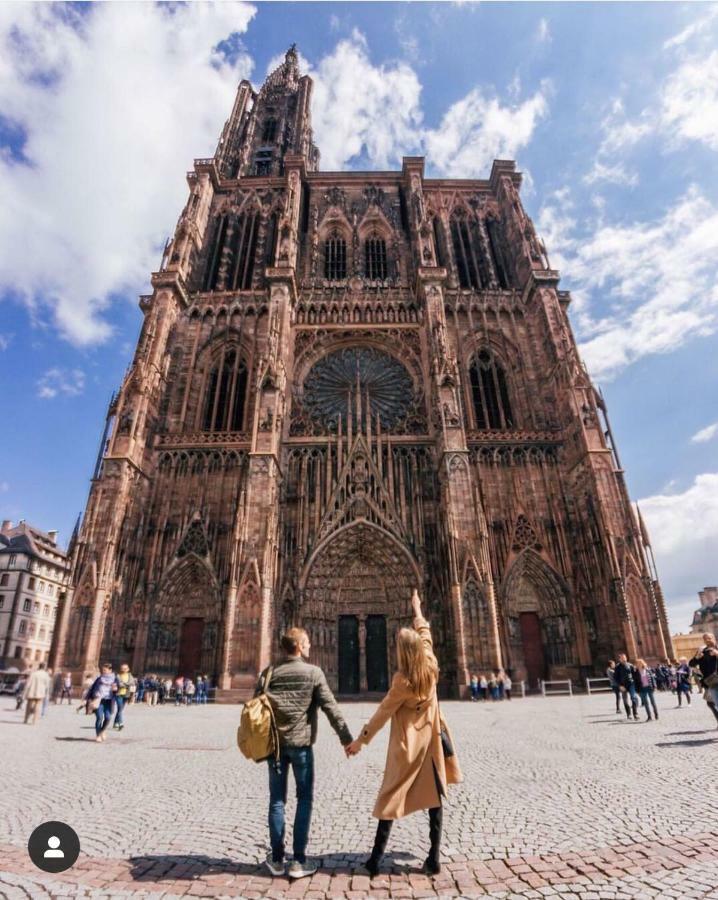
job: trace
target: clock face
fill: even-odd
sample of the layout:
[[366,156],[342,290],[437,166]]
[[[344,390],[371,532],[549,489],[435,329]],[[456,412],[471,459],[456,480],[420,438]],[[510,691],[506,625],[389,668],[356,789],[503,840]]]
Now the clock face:
[[373,421],[378,415],[383,430],[390,431],[397,422],[406,416],[412,404],[413,390],[411,377],[402,364],[391,355],[373,348],[346,348],[332,352],[315,363],[304,381],[303,401],[312,418],[334,428],[342,421],[342,428],[346,430],[348,406],[354,408],[357,385],[360,389],[362,408],[368,395]]

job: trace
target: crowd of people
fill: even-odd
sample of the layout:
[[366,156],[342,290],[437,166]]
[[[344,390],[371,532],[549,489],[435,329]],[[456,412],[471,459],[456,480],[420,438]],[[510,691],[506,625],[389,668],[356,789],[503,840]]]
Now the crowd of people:
[[706,632],[703,636],[704,645],[690,660],[685,657],[673,661],[666,659],[663,663],[649,667],[644,659],[638,659],[632,664],[624,653],[618,656],[618,662],[610,659],[606,674],[615,697],[616,713],[620,714],[622,706],[628,720],[638,720],[639,704],[646,711],[646,721],[657,720],[659,715],[655,697],[656,692],[671,692],[676,696],[678,708],[683,705],[683,699],[689,706],[694,688],[703,695],[714,716],[718,722],[718,649],[715,636]]
[[[118,732],[124,728],[126,706],[144,702],[150,706],[169,704],[183,706],[208,703],[212,683],[207,675],[199,675],[196,680],[182,676],[173,678],[150,674],[136,679],[125,662],[116,673],[110,662],[102,664],[100,675],[87,677],[80,691],[80,703],[76,711],[95,715],[96,742],[104,742],[109,725]],[[71,673],[54,673],[41,662],[37,669],[18,678],[14,690],[17,711],[25,705],[25,724],[34,724],[45,715],[50,702],[61,706],[66,698],[69,706],[72,702],[74,691]]]
[[490,701],[511,700],[512,681],[506,670],[500,669],[496,672],[490,672],[486,674],[472,674],[470,681],[470,696],[472,701]]

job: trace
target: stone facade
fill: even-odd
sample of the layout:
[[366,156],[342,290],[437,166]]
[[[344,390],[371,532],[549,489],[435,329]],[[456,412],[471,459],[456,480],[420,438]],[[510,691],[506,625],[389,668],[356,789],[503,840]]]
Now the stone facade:
[[504,665],[517,678],[579,678],[601,670],[618,649],[653,660],[671,654],[662,594],[647,554],[647,535],[630,502],[603,403],[579,358],[567,315],[569,300],[518,197],[521,180],[513,162],[495,161],[488,180],[426,179],[423,158],[405,158],[400,172],[321,172],[310,123],[311,80],[299,73],[293,48],[258,93],[244,80],[213,158],[197,160],[188,176],[189,196],[148,297],[141,298],[144,323],[132,364],[109,412],[107,436],[73,557],[73,602],[62,622],[62,666],[91,670],[102,656],[129,660],[135,671],[208,671],[225,688],[247,686],[271,656],[279,630],[293,622],[308,627],[315,658],[341,693],[384,689],[392,666],[391,633],[410,619],[410,588],[419,586],[434,629],[445,690],[464,689],[471,673]]
[[4,520],[0,529],[0,668],[15,667],[22,671],[41,662],[47,663],[51,653],[52,640],[58,611],[64,601],[69,573],[69,560],[64,550],[57,545],[57,531],[45,532],[23,521],[14,526],[10,520]]

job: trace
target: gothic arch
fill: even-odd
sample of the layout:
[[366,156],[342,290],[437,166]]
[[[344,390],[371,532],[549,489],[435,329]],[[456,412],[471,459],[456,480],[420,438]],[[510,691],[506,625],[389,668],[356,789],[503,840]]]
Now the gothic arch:
[[386,616],[387,636],[411,621],[410,600],[412,589],[423,584],[419,567],[408,549],[384,529],[360,520],[339,529],[317,547],[304,567],[299,584],[297,611],[298,624],[307,629],[314,648],[313,656],[326,672],[331,685],[337,686],[338,661],[337,652],[339,617],[343,615],[357,616],[362,623],[371,615]]
[[69,668],[79,668],[82,664],[90,636],[95,599],[97,578],[96,564],[94,561],[85,566],[74,593],[67,631],[67,640],[63,664]]

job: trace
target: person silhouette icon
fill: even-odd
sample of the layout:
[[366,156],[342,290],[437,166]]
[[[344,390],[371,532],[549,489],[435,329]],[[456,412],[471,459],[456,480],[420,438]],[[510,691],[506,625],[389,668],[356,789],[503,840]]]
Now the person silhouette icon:
[[64,858],[65,854],[60,848],[61,841],[59,837],[52,835],[47,840],[50,849],[47,849],[44,853],[44,858]]

